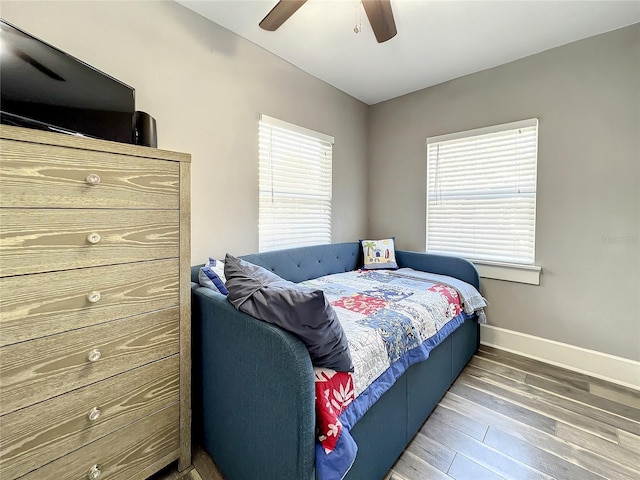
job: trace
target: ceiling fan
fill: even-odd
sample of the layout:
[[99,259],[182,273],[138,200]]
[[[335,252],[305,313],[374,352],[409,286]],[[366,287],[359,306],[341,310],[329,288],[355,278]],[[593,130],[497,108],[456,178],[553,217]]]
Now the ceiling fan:
[[[394,37],[397,32],[392,10],[390,4],[390,0],[361,0],[365,11],[371,25],[373,31],[378,43],[382,43]],[[259,26],[265,30],[272,31],[276,30],[308,0],[280,0],[260,22]]]

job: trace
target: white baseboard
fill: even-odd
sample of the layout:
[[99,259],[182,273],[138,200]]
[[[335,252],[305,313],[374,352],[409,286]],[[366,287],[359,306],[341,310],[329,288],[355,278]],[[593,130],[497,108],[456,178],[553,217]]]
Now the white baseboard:
[[640,390],[640,362],[563,343],[489,325],[481,325],[481,344],[497,348],[584,374],[635,389]]

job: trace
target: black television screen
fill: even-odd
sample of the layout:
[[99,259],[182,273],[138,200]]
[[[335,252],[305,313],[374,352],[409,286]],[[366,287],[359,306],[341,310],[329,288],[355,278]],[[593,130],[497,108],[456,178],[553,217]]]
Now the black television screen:
[[69,133],[126,143],[134,143],[135,92],[133,88],[105,74],[77,59],[0,19],[0,106],[2,123]]

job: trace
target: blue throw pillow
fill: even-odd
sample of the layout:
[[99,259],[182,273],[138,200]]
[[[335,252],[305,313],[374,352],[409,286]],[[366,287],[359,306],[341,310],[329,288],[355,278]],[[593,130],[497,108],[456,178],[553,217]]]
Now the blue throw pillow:
[[306,345],[314,366],[328,368],[338,371],[354,371],[346,336],[333,308],[327,300],[322,290],[315,289],[288,281],[261,267],[227,254],[225,260],[226,285],[229,291],[228,298],[235,308],[259,319],[279,326],[299,337]]
[[203,287],[217,291],[224,295],[228,295],[228,291],[225,285],[226,281],[224,273],[224,262],[209,258],[208,263],[201,267],[199,273],[199,284]]

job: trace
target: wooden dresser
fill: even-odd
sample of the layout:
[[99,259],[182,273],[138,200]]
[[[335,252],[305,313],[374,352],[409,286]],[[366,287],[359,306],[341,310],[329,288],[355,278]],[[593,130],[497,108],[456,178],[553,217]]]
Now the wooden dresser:
[[177,459],[180,471],[191,464],[190,347],[190,156],[186,154],[1,125],[0,136],[0,479],[107,480],[144,479]]

